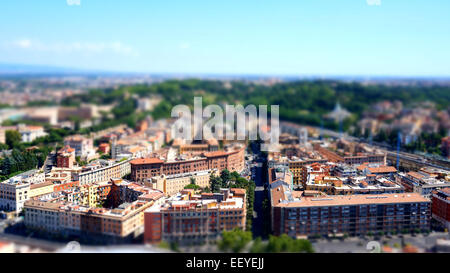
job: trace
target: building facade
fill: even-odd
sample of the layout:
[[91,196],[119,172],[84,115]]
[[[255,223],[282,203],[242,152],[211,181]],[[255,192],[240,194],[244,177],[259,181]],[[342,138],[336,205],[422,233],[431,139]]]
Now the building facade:
[[308,192],[291,192],[284,184],[270,190],[271,200],[271,212],[272,230],[274,235],[286,234],[294,238],[313,236],[340,236],[345,235],[356,236],[381,233],[386,234],[390,233],[415,231],[424,232],[430,230],[431,202],[417,193],[405,194],[360,195],[340,196],[329,196],[322,193]]
[[152,183],[146,182],[143,184],[148,185],[155,189],[162,191],[165,195],[170,196],[174,195],[180,192],[188,185],[192,183],[192,180],[194,180],[196,185],[202,188],[210,187],[210,176],[213,174],[217,176],[219,174],[214,170],[205,170],[207,171],[202,171],[186,173],[168,176],[164,175],[152,177],[151,182]]
[[94,183],[108,182],[113,178],[122,178],[127,175],[131,172],[130,164],[131,158],[115,161],[106,161],[102,164],[94,166],[88,166],[84,168],[80,173],[75,175],[75,179],[73,180],[79,181],[81,185],[84,185]]
[[158,243],[162,241],[183,245],[192,244],[200,244],[205,242],[217,240],[224,230],[231,230],[235,228],[245,229],[246,214],[245,197],[245,190],[241,189],[223,189],[220,194],[207,194],[200,196],[191,195],[191,191],[187,191],[180,195],[167,200],[162,206],[154,206],[148,209],[145,213],[145,224],[144,243]]
[[[25,202],[25,210],[24,223],[27,229],[59,236],[79,236],[84,239],[108,243],[130,242],[144,233],[144,211],[154,204],[159,204],[164,193],[124,181],[113,181],[112,183],[98,184],[77,187],[68,191],[62,191],[33,198]],[[111,208],[98,207],[96,203],[99,199],[107,199],[116,197]],[[75,199],[74,193],[85,191],[86,195],[79,195],[80,199]],[[119,194],[110,194],[114,190]]]
[[64,146],[68,146],[74,149],[75,149],[75,154],[76,156],[85,157],[91,156],[95,151],[93,147],[93,141],[91,138],[87,138],[83,136],[79,135],[74,135],[76,136],[71,136],[64,139]]
[[166,161],[156,158],[135,159],[130,162],[131,166],[131,179],[138,182],[150,182],[152,177],[164,175],[177,175],[185,173],[189,173],[199,171],[205,171],[215,169],[220,172],[225,169],[227,169],[231,172],[235,171],[240,172],[245,168],[245,147],[230,152],[220,151],[204,153],[202,157],[197,157],[189,159],[176,161]]
[[436,191],[434,191],[432,195],[432,217],[439,222],[448,230],[450,230],[450,188],[446,188]]
[[57,167],[60,168],[73,168],[76,159],[75,156],[75,149],[70,147],[71,146],[65,146],[65,147],[59,150],[57,154]]

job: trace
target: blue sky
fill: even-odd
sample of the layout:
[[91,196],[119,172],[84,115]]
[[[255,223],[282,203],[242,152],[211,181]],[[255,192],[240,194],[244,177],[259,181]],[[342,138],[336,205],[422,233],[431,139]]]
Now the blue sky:
[[450,76],[450,0],[310,0],[274,1],[232,0],[222,1],[126,0],[79,0],[81,5],[69,5],[67,0],[12,0],[0,2],[0,63],[32,64],[130,72],[292,75],[341,75]]

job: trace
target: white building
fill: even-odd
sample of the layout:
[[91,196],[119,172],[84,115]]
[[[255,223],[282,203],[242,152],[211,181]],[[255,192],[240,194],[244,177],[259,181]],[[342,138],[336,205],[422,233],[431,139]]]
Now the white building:
[[21,124],[19,125],[18,126],[18,130],[21,135],[22,141],[22,142],[29,143],[27,142],[32,142],[37,138],[46,136],[47,134],[42,126],[29,126]]
[[28,195],[30,191],[30,183],[25,182],[20,178],[12,178],[4,182],[0,183],[0,209],[6,211],[14,211],[18,214],[23,209],[25,201],[29,200],[28,199]]
[[0,210],[9,211],[14,211],[18,214],[23,208],[24,204],[29,198],[31,194],[31,186],[34,185],[41,184],[45,182],[45,173],[38,170],[32,170],[11,178],[8,180],[0,183]]
[[93,145],[93,141],[91,138],[87,138],[80,135],[77,135],[68,137],[64,140],[64,146],[70,146],[70,147],[75,149],[75,152],[76,156],[85,157],[89,157],[94,155],[95,151]]

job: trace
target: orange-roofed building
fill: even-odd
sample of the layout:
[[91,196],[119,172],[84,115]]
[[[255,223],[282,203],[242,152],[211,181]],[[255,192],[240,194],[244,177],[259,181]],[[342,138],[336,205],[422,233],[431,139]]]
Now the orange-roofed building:
[[109,154],[110,152],[110,144],[108,143],[101,143],[99,146],[99,151],[104,154]]
[[368,168],[369,173],[379,175],[393,174],[397,173],[397,169],[395,167],[391,166],[379,166],[381,167]]
[[198,157],[181,160],[171,161],[164,161],[158,158],[143,158],[130,161],[131,167],[131,174],[132,180],[140,182],[146,182],[153,177],[164,175],[175,175],[193,172],[203,171],[217,169],[219,172],[227,168],[231,172],[235,171],[239,172],[244,169],[245,161],[244,155],[245,153],[245,147],[240,148],[232,151],[220,151],[203,153],[204,157]]
[[176,242],[182,245],[202,243],[206,241],[213,241],[217,240],[222,232],[237,228],[246,230],[246,213],[245,196],[240,195],[241,191],[237,188],[234,192],[229,189],[222,189],[220,193],[211,193],[193,196],[191,198],[186,194],[172,197],[163,204],[151,207],[145,213],[145,222],[144,243],[158,243],[162,241],[170,242]]
[[73,168],[75,160],[76,160],[75,155],[75,149],[70,147],[71,146],[67,145],[66,146],[59,150],[57,154],[57,167],[60,168],[66,168],[70,169]]

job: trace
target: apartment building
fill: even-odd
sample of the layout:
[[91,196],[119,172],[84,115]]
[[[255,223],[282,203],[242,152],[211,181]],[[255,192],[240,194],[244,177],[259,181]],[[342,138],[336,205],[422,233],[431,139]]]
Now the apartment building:
[[268,183],[269,189],[274,187],[280,184],[285,184],[288,188],[292,189],[293,185],[293,175],[290,171],[283,168],[270,168],[268,171]]
[[450,188],[444,188],[444,189],[433,191],[432,196],[432,216],[435,220],[439,222],[448,230],[450,230]]
[[104,154],[110,154],[110,144],[108,143],[101,143],[99,146],[98,150],[100,150],[98,151]]
[[276,235],[286,234],[294,238],[320,235],[325,236],[340,236],[345,234],[356,236],[372,233],[384,233],[420,231],[426,231],[430,230],[431,202],[427,199],[416,193],[369,195],[331,196],[318,192],[310,191],[299,192],[290,190],[287,186],[282,184],[270,190],[272,232]]
[[301,172],[301,185],[305,188],[307,183],[309,175],[322,175],[327,176],[331,175],[332,169],[333,166],[328,164],[312,163],[314,164],[303,166]]
[[34,126],[21,124],[17,126],[17,131],[20,133],[22,142],[28,143],[32,142],[38,138],[46,136],[47,134],[42,126]]
[[55,203],[51,202],[44,202],[37,200],[29,200],[25,206],[25,216],[24,223],[28,229],[59,235],[66,235],[102,237],[108,242],[127,241],[135,238],[143,233],[144,219],[144,211],[153,203],[139,200],[132,203],[127,203],[122,205],[115,209],[92,208],[59,202]]
[[220,171],[227,169],[231,172],[235,171],[240,172],[244,169],[245,165],[244,154],[245,156],[245,147],[242,147],[235,150],[229,151],[220,151],[203,153],[201,157],[198,156],[190,158],[181,158],[177,160],[169,161],[158,158],[152,158],[136,159],[131,161],[131,174],[132,180],[139,182],[146,182],[150,181],[152,177],[164,175],[174,175],[199,171],[205,171],[213,169]]
[[22,124],[20,124],[16,126],[0,126],[0,143],[5,143],[6,139],[6,131],[17,131],[20,133],[21,137],[21,141],[25,143],[29,143],[32,142],[37,139],[37,138],[46,136],[47,134],[42,126],[34,126]]
[[224,230],[231,230],[235,228],[245,229],[246,213],[245,198],[246,194],[244,189],[222,189],[220,194],[212,194],[193,195],[191,191],[184,191],[178,195],[170,198],[162,205],[154,205],[145,212],[145,224],[144,243],[158,243],[162,241],[171,243],[175,242],[181,245],[194,244],[217,240]]
[[319,191],[331,195],[342,195],[365,194],[375,194],[398,193],[402,193],[405,191],[403,186],[399,185],[385,177],[367,176],[339,177],[320,174],[309,174],[305,188],[306,190],[315,191]]
[[305,181],[306,177],[305,176],[305,172],[304,167],[310,165],[317,163],[319,164],[323,164],[328,163],[326,159],[293,159],[288,161],[288,167],[291,172],[292,172],[293,176],[293,180],[295,185],[302,185],[303,181]]
[[202,188],[210,187],[210,175],[215,175],[216,176],[220,174],[215,170],[206,170],[204,171],[193,172],[171,175],[165,176],[167,175],[156,176],[151,178],[151,182],[145,182],[144,185],[150,186],[154,189],[162,191],[165,195],[170,196],[174,195],[180,192],[188,185],[192,183],[192,180],[194,180],[196,185]]
[[52,182],[42,182],[44,183],[35,184],[31,184],[28,196],[28,198],[31,198],[47,194],[54,192],[54,186]]
[[217,140],[213,138],[208,140],[203,141],[203,143],[192,143],[188,144],[183,141],[184,140],[179,139],[175,139],[172,144],[172,147],[176,148],[180,154],[187,154],[185,153],[194,154],[201,154],[206,152],[210,152],[219,151],[219,144]]
[[75,174],[74,180],[79,181],[81,185],[84,185],[94,183],[108,182],[113,178],[121,178],[127,175],[131,172],[130,164],[131,158],[124,158],[120,160],[99,160],[84,167],[80,173]]
[[[46,174],[45,179],[46,182],[51,182],[55,184],[64,184],[72,181],[75,175],[73,175],[72,171],[75,171],[74,168],[69,169],[67,168],[52,168],[51,172]],[[80,170],[81,172],[81,168],[77,168]]]
[[141,185],[136,183],[127,181],[122,179],[111,179],[111,189],[107,197],[108,199],[108,204],[113,207],[116,207],[125,202],[131,202],[138,199],[142,198],[147,194],[156,193],[161,194],[161,198],[164,194],[161,191],[153,189],[145,185]]
[[23,208],[24,203],[32,196],[36,196],[41,194],[41,192],[45,192],[50,191],[51,187],[45,181],[45,174],[38,170],[32,170],[11,178],[5,181],[0,183],[0,210],[10,211],[13,212],[20,213]]
[[349,177],[356,176],[357,174],[357,170],[354,166],[343,164],[337,164],[333,169],[333,174],[338,177]]
[[[163,196],[163,193],[158,191],[135,185],[141,188],[139,194],[133,195],[125,195],[126,198],[117,200],[120,203],[115,207],[111,209],[97,207],[84,204],[86,200],[76,200],[70,199],[70,192],[62,191],[30,199],[24,204],[25,212],[24,223],[28,229],[55,235],[66,236],[79,236],[85,240],[107,243],[116,243],[129,242],[135,239],[143,233],[144,229],[144,211],[154,204],[161,204],[160,200]],[[95,199],[111,196],[107,190],[108,185],[91,185],[92,187],[81,186],[80,188],[88,190],[89,198],[88,203]],[[121,186],[133,188],[135,186],[133,183],[125,183]],[[117,198],[122,198],[122,195],[118,195]]]
[[64,146],[68,146],[74,149],[75,149],[75,154],[76,156],[85,157],[89,157],[96,153],[95,152],[93,145],[93,139],[91,138],[87,138],[83,136],[79,135],[74,135],[76,136],[70,136],[64,139]]
[[64,147],[58,151],[57,156],[57,167],[60,168],[73,168],[74,164],[76,160],[75,155],[75,149],[70,147],[71,146],[66,146]]
[[320,153],[329,161],[337,163],[343,163],[349,165],[360,165],[366,163],[371,163],[369,164],[375,163],[379,164],[386,165],[386,154],[378,153],[357,153],[352,155],[348,154],[343,154],[329,150],[316,144],[315,149]]
[[92,208],[97,207],[102,204],[100,203],[107,199],[109,194],[111,191],[112,184],[109,182],[105,182],[101,183],[84,185],[73,187],[62,191],[62,194],[65,195],[65,198],[68,202],[83,206]]
[[30,191],[30,183],[26,182],[19,178],[12,178],[8,180],[0,183],[0,210],[8,211],[15,211],[16,213],[20,213],[24,207],[24,203],[28,200]]
[[427,198],[431,198],[432,192],[436,190],[450,187],[450,182],[443,179],[439,179],[436,175],[430,174],[423,171],[415,172],[411,172],[405,173],[399,173],[397,177],[397,182],[403,186],[407,192],[416,192],[426,197]]

